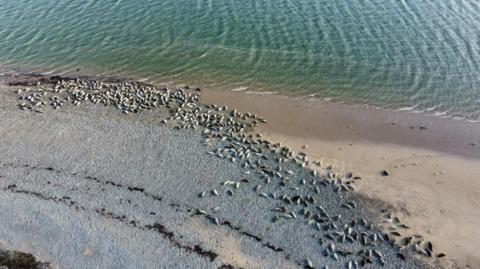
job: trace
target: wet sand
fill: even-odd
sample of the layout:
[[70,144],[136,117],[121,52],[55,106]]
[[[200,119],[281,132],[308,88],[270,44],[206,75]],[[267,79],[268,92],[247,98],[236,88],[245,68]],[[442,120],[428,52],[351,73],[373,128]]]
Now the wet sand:
[[[273,141],[277,141],[298,151],[306,151],[313,160],[321,160],[324,167],[332,166],[333,171],[341,173],[352,172],[361,176],[362,180],[358,182],[358,191],[367,197],[384,201],[392,206],[403,221],[412,226],[412,233],[426,234],[438,248],[448,253],[450,258],[461,268],[475,268],[480,265],[480,255],[477,250],[480,246],[480,206],[480,124],[456,120],[439,118],[407,112],[392,111],[300,99],[271,95],[246,94],[242,92],[220,91],[212,90],[203,92],[201,102],[227,105],[240,111],[249,111],[263,115],[270,124],[260,126],[260,132]],[[389,176],[383,176],[379,173],[384,170],[388,171]],[[303,145],[308,145],[307,149],[302,149]]]

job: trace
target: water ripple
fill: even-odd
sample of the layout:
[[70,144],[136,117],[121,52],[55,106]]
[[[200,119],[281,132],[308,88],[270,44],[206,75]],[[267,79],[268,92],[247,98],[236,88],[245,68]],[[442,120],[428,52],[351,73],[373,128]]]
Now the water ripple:
[[352,103],[398,108],[414,106],[419,111],[445,112],[478,120],[480,115],[480,2],[464,0],[425,1],[385,0],[332,1],[322,0],[269,0],[247,1],[184,0],[144,1],[122,0],[100,1],[17,0],[3,1],[0,7],[0,62],[21,67],[63,71],[79,68],[105,74],[117,73],[160,81],[171,80],[230,88],[236,84],[254,91],[278,92],[300,96],[307,95]]

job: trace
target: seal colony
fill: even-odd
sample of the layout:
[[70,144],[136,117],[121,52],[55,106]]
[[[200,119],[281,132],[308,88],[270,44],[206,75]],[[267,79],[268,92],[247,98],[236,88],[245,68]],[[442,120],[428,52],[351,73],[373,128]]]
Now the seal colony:
[[[215,105],[204,105],[199,102],[200,89],[184,86],[174,90],[136,82],[110,82],[76,78],[72,79],[57,78],[52,80],[37,82],[15,89],[18,109],[26,112],[43,113],[86,104],[116,108],[124,114],[136,114],[157,109],[167,116],[159,122],[164,128],[168,128],[177,133],[188,132],[200,137],[206,156],[229,163],[241,171],[239,178],[219,178],[210,186],[204,186],[197,192],[183,193],[187,198],[197,200],[198,206],[170,202],[169,206],[189,213],[191,217],[199,217],[214,227],[225,227],[258,243],[298,267],[315,268],[428,268],[434,263],[437,267],[446,255],[437,251],[432,244],[421,235],[407,235],[409,227],[387,210],[372,209],[367,201],[356,195],[354,183],[361,178],[351,173],[343,175],[333,173],[318,161],[310,160],[306,154],[263,139],[262,134],[254,132],[257,125],[268,123],[262,116]],[[37,199],[50,200],[77,211],[91,211],[104,218],[109,218],[143,231],[156,231],[178,248],[213,261],[220,255],[213,250],[205,249],[198,245],[190,246],[181,242],[174,233],[167,231],[163,225],[137,220],[104,208],[90,209],[88,203],[82,204],[72,200],[78,190],[67,191],[60,196],[51,196],[33,189],[27,190],[21,187],[24,182],[6,179],[2,185],[3,192],[18,196],[27,195]],[[142,200],[151,199],[150,203],[160,203],[166,199],[148,189],[135,186],[128,186],[113,180],[103,180],[93,176],[87,176],[86,180],[104,188],[108,187],[117,192],[130,192],[140,196],[134,199]],[[27,165],[22,166],[12,163],[3,163],[4,169],[41,169],[45,172],[55,172],[59,178],[50,180],[52,186],[65,184],[68,180],[61,177],[76,177],[77,173],[70,173],[49,167],[40,168]],[[248,232],[228,219],[228,214],[241,215],[255,213],[258,219],[241,223],[252,228]],[[251,232],[257,230],[256,225],[262,225],[280,235],[273,243]],[[295,233],[302,233],[309,245],[296,245]],[[266,207],[248,208],[245,199],[257,201]],[[224,263],[220,268],[236,268],[235,264]],[[229,206],[220,199],[235,201],[235,205]],[[85,192],[94,195],[89,187]],[[223,207],[235,208],[235,212]],[[202,203],[213,206],[201,207]]]

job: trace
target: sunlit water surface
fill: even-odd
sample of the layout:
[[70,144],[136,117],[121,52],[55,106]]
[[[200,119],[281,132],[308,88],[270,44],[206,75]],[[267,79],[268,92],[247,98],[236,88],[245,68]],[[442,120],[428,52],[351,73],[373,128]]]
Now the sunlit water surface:
[[366,104],[390,108],[409,108],[434,114],[462,117],[473,120],[480,120],[480,2],[469,0],[356,0],[161,0],[88,0],[3,0],[0,6],[0,64],[15,68],[56,72],[74,71],[78,68],[101,74],[121,74],[156,82],[190,83],[230,90],[262,91],[332,100],[356,104]]

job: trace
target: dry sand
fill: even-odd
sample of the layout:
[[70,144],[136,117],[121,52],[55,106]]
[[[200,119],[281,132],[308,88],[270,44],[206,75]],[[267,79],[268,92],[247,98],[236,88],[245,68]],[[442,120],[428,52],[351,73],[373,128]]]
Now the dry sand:
[[[297,150],[307,152],[312,160],[321,160],[324,167],[331,165],[334,171],[342,173],[351,172],[362,177],[358,184],[358,191],[368,197],[386,202],[392,206],[404,222],[412,226],[412,233],[424,234],[460,268],[478,268],[480,264],[480,200],[480,124],[448,119],[442,119],[414,113],[391,111],[276,96],[268,96],[238,92],[209,90],[202,93],[201,102],[225,105],[243,111],[248,111],[260,114],[268,120],[269,124],[260,127],[260,131],[268,138]],[[380,175],[381,170],[387,170],[390,175],[385,177]],[[308,144],[306,150],[301,147]]]

